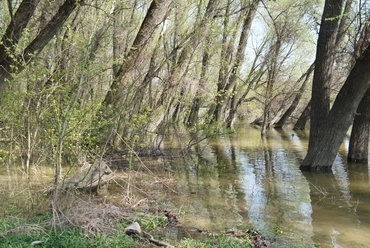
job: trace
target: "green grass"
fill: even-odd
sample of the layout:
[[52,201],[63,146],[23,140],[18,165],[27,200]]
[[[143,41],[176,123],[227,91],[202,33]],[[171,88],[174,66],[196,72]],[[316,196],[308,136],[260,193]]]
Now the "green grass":
[[[124,234],[124,229],[129,223],[123,220],[117,221],[116,226],[117,232],[111,235],[105,234],[94,235],[76,227],[62,227],[54,229],[46,228],[46,223],[51,220],[52,215],[43,215],[25,219],[13,217],[6,219],[0,220],[0,247],[15,248],[29,248],[33,242],[40,242],[33,247],[58,248],[103,248],[107,247],[111,248],[140,247],[157,247],[145,241],[128,236]],[[234,238],[228,235],[221,234],[216,236],[208,236],[201,240],[197,240],[185,238],[172,245],[176,248],[191,248],[195,247],[200,248],[237,248],[252,247],[251,241],[246,237],[243,239]],[[159,229],[163,231],[162,227],[166,224],[165,219],[160,216],[154,215],[152,219],[150,216],[143,216],[141,223],[142,228],[147,231],[152,231],[155,233]]]
[[66,228],[66,227],[49,230],[43,227],[46,221],[50,220],[51,216],[45,215],[29,219],[11,218],[4,220],[0,220],[0,247],[17,248],[30,247],[33,242],[39,242],[40,244],[34,247],[43,247],[72,248],[76,247],[80,248],[117,247],[137,247],[134,240],[129,236],[122,234],[107,235],[105,234],[94,235],[86,233],[84,230],[76,228]]

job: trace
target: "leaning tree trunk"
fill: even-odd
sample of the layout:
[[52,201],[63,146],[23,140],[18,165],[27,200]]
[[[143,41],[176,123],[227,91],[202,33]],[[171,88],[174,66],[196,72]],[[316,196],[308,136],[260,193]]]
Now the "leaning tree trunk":
[[222,102],[225,96],[224,91],[227,80],[227,76],[229,68],[229,66],[231,63],[233,52],[232,52],[237,33],[235,28],[232,32],[231,37],[228,43],[228,36],[230,35],[230,31],[228,27],[230,20],[230,10],[231,0],[228,0],[226,5],[223,23],[222,43],[221,47],[220,62],[218,75],[217,86],[217,93],[214,100],[214,105],[209,110],[209,116],[212,116],[211,122],[217,122],[222,120]]
[[113,82],[109,90],[106,95],[103,104],[107,106],[111,105],[118,108],[123,106],[120,106],[120,101],[122,97],[121,92],[125,85],[125,81],[128,74],[138,63],[139,58],[145,50],[147,48],[151,45],[154,38],[154,34],[155,32],[163,21],[170,7],[172,0],[153,0],[142,23],[130,49],[125,57],[125,60],[118,69]]
[[[22,53],[22,54],[15,58],[13,54],[0,54],[1,59],[5,55],[5,58],[0,61],[0,93],[6,86],[6,79],[10,78],[12,73],[15,72],[19,73],[24,69],[24,65],[28,63],[32,59],[36,57],[54,36],[60,29],[64,24],[70,15],[76,7],[80,5],[81,1],[71,0],[66,0],[63,5],[61,5],[56,14],[52,18],[38,34],[28,45]],[[29,7],[28,11],[31,13],[33,8],[37,5],[38,1],[34,1],[34,6],[32,2],[29,3],[34,7]],[[24,29],[27,22],[22,21],[22,22],[14,24],[23,24],[20,26],[15,28],[15,29],[19,28]],[[25,15],[21,15],[20,19],[21,18],[32,18]],[[20,34],[16,36],[18,39],[22,36]],[[13,19],[16,20],[16,14]]]
[[370,85],[370,46],[368,45],[362,56],[358,59],[338,94],[331,110],[323,125],[322,125],[318,131],[318,136],[321,138],[316,141],[315,146],[308,150],[308,152],[300,167],[301,170],[308,170],[318,172],[331,170],[332,165],[337,154],[339,148],[344,138],[349,127],[352,123],[355,116],[356,110],[361,100],[367,91]]
[[362,163],[368,163],[368,145],[369,141],[370,119],[370,89],[368,89],[366,93],[362,99],[358,107],[357,111],[352,128],[349,145],[349,149],[347,159],[349,162]]
[[298,80],[298,82],[304,79],[304,81],[303,83],[290,106],[285,112],[278,122],[275,124],[274,128],[281,128],[283,127],[290,116],[294,111],[298,105],[299,102],[305,90],[307,83],[314,68],[314,62],[309,68]]
[[310,118],[311,104],[311,100],[306,106],[302,113],[298,119],[293,129],[296,130],[304,130],[308,121]]

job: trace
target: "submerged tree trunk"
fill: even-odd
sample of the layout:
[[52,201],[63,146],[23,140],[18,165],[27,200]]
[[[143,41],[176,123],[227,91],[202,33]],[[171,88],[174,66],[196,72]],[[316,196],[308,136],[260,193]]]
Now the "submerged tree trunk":
[[355,116],[356,110],[361,100],[369,88],[370,82],[370,46],[368,45],[362,56],[358,59],[338,94],[331,110],[325,121],[318,131],[318,136],[321,139],[317,139],[315,146],[308,150],[308,152],[300,167],[301,170],[308,170],[317,172],[330,170],[336,156],[339,148],[344,138],[349,127],[352,123]]
[[355,118],[353,124],[349,144],[349,148],[347,160],[350,162],[361,163],[368,163],[368,145],[369,141],[370,119],[370,89],[368,89],[366,93],[362,99],[358,107]]
[[317,148],[317,144],[316,143],[320,141],[321,137],[318,133],[320,127],[325,124],[330,108],[330,86],[332,75],[332,71],[334,60],[334,56],[336,45],[337,35],[342,8],[342,4],[343,0],[326,0],[322,16],[321,23],[317,45],[312,91],[310,133],[308,150],[313,150]]
[[298,119],[293,129],[296,130],[304,130],[306,127],[306,125],[310,117],[311,107],[311,100],[306,106],[304,110]]
[[235,38],[236,34],[235,29],[232,33],[229,42],[227,41],[229,33],[227,26],[228,27],[230,20],[230,10],[231,0],[228,0],[225,10],[223,22],[223,28],[221,48],[220,65],[219,65],[217,85],[217,93],[215,97],[214,104],[209,111],[209,115],[212,116],[211,122],[216,122],[222,120],[222,102],[224,98],[224,91],[227,80],[227,75],[229,67],[229,64],[231,64],[232,56],[232,50],[234,46]]

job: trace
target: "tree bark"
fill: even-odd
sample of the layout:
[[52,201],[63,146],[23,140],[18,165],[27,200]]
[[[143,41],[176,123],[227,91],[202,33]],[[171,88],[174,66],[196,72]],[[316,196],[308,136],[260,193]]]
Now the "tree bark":
[[321,126],[325,124],[325,120],[330,110],[330,86],[332,75],[332,71],[334,60],[334,55],[337,35],[342,8],[343,0],[326,0],[322,17],[317,46],[314,72],[312,90],[310,133],[308,150],[314,150],[317,146],[317,142],[322,138],[318,135],[318,131]]
[[366,93],[362,99],[358,107],[356,115],[353,124],[349,144],[349,149],[347,159],[349,162],[362,163],[368,163],[368,147],[369,141],[370,119],[370,89],[368,89]]
[[236,28],[232,33],[229,42],[227,42],[229,34],[228,27],[230,20],[230,10],[231,0],[227,0],[223,22],[223,28],[221,48],[220,61],[217,84],[217,93],[214,100],[214,105],[210,108],[209,112],[212,117],[210,122],[216,122],[222,119],[222,112],[221,108],[223,99],[225,85],[226,85],[227,76],[227,72],[229,68],[228,65],[231,64],[232,50],[235,42]]
[[369,88],[370,84],[370,46],[368,45],[362,56],[358,59],[337,96],[331,110],[322,126],[321,125],[318,131],[318,137],[321,137],[315,142],[315,146],[308,150],[308,152],[300,167],[301,170],[308,170],[318,172],[331,170],[332,165],[337,154],[339,148],[344,138],[349,127],[352,123],[355,116],[356,110],[361,100]]
[[280,36],[278,35],[277,39],[275,43],[271,48],[270,52],[271,60],[268,64],[267,69],[268,73],[267,78],[267,83],[266,87],[264,107],[263,116],[263,120],[261,126],[261,135],[263,136],[265,135],[268,128],[270,128],[273,123],[271,123],[271,112],[272,112],[271,108],[272,104],[273,89],[275,82],[276,84],[276,79],[278,71],[279,64],[278,58],[281,51],[282,41]]

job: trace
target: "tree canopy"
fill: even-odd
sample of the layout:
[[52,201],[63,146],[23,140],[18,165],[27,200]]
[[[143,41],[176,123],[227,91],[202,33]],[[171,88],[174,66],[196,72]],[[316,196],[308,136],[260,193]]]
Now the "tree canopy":
[[[368,24],[367,5],[361,1],[350,0],[336,1],[283,0],[279,1],[255,0],[196,0],[186,1],[172,0],[84,1],[68,0],[62,1],[25,0],[21,1],[0,1],[0,92],[1,121],[4,139],[11,141],[7,149],[10,157],[26,157],[26,167],[34,163],[49,161],[58,166],[64,161],[74,162],[112,150],[124,150],[130,147],[148,152],[155,152],[171,124],[185,124],[189,131],[196,134],[201,130],[205,133],[231,128],[237,120],[248,120],[261,126],[261,135],[269,128],[293,124],[311,103],[311,129],[314,136],[310,141],[310,155],[328,143],[313,142],[320,132],[329,132],[321,127],[340,120],[329,112],[335,97],[341,99],[343,91],[350,92],[354,86],[348,86],[359,75],[353,75],[367,58]],[[352,122],[354,111],[365,93],[368,80],[366,73],[360,92],[354,92],[349,100],[348,118],[338,141]],[[330,166],[333,161],[328,160],[323,164],[305,159],[303,169],[312,164]]]

